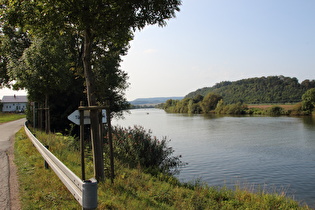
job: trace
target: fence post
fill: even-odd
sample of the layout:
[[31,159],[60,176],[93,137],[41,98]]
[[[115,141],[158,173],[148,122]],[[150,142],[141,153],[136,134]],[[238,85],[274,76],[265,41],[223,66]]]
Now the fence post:
[[[80,140],[81,156],[81,167],[82,179],[84,182],[85,178],[85,168],[84,151],[84,110],[79,110],[80,116]],[[81,101],[80,105],[83,106],[83,102]]]
[[[44,163],[45,169],[49,169],[49,165],[46,161],[45,159]],[[49,146],[48,145],[44,146],[49,150]]]

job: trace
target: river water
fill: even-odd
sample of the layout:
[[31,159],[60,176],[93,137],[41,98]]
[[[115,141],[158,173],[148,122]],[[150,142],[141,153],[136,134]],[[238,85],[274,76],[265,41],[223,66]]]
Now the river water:
[[275,192],[280,193],[285,192],[287,196],[306,204],[315,209],[315,119],[311,117],[282,117],[248,116],[237,117],[229,116],[174,114],[170,114],[158,109],[132,109],[130,114],[125,114],[125,120],[113,120],[113,125],[119,125],[125,127],[139,125],[151,130],[154,136],[161,138],[165,136],[172,141],[168,144],[175,150],[175,155],[182,155],[182,161],[189,163],[182,169],[178,177],[182,181],[188,182],[197,179],[207,183],[211,186],[226,186],[232,188],[236,185],[252,190],[258,189],[271,193]]

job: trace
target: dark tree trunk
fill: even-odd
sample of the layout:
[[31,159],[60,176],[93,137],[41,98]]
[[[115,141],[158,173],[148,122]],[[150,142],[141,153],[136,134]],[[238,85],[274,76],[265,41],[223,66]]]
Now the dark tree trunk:
[[[93,155],[94,165],[94,172],[95,178],[99,181],[104,181],[105,177],[104,168],[104,162],[103,157],[102,144],[99,133],[100,133],[99,128],[99,119],[98,110],[90,110],[91,128],[91,135]],[[94,80],[91,64],[92,41],[93,39],[91,31],[88,27],[84,32],[84,41],[83,58],[84,74],[86,83],[87,93],[88,106],[96,106],[97,104],[95,93]]]

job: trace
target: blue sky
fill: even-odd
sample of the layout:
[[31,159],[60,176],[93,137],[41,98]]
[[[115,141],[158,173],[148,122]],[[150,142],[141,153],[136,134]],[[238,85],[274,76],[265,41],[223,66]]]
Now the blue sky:
[[129,100],[141,97],[172,96],[184,96],[190,92],[202,87],[211,86],[222,81],[234,81],[247,78],[265,76],[280,75],[295,77],[301,82],[306,79],[315,79],[315,1],[311,0],[183,0],[183,4],[176,18],[169,21],[167,26],[163,28],[152,26],[148,27],[141,31],[136,33],[130,49],[122,64],[122,69],[129,73],[131,86],[127,92],[127,96]]
[[[126,94],[128,100],[133,100],[137,98],[156,97],[184,96],[190,92],[202,87],[211,86],[222,81],[234,81],[247,78],[256,77],[280,75],[295,77],[301,82],[306,79],[315,79],[315,0],[183,0],[181,10],[175,19],[169,20],[166,27],[148,26],[144,30],[136,32],[129,51],[128,55],[123,58],[121,68],[129,74],[131,84]],[[0,90],[0,99],[4,91]]]

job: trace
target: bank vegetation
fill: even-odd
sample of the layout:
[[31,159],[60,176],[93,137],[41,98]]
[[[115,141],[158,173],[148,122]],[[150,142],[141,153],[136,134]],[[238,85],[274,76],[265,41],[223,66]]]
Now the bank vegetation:
[[[211,88],[203,88],[189,94],[182,100],[168,100],[164,103],[157,106],[167,112],[176,113],[203,114],[211,113],[222,114],[260,114],[277,116],[278,115],[311,115],[315,104],[315,81],[304,80],[300,85],[296,79],[280,76],[275,76],[273,77],[267,77],[247,79],[234,82],[222,82],[217,84]],[[289,104],[291,108],[287,108]],[[268,106],[261,106],[263,105],[270,105]]]

